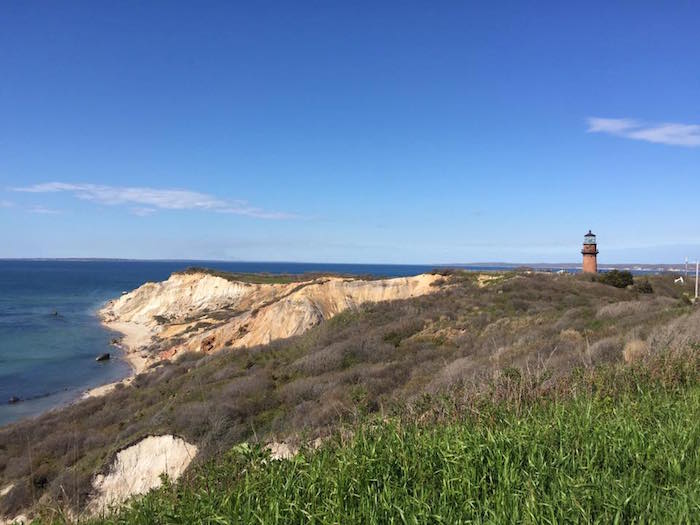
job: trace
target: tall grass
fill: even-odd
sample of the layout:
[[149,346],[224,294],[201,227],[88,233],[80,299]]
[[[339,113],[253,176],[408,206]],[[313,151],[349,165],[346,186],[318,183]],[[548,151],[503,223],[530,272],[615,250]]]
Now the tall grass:
[[99,523],[139,524],[186,523],[345,523],[372,524],[401,523],[692,523],[700,514],[700,389],[696,375],[661,381],[647,374],[626,375],[628,381],[616,391],[603,387],[562,399],[555,396],[537,400],[517,412],[496,402],[479,405],[478,411],[449,411],[438,418],[376,419],[354,426],[350,435],[341,432],[317,450],[304,449],[292,460],[272,461],[262,448],[241,445],[203,467],[187,480],[175,485],[169,483]]

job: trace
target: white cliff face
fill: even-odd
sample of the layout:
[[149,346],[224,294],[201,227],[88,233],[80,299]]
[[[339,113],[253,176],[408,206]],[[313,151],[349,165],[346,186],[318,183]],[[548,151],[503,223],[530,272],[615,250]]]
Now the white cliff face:
[[94,496],[88,505],[88,513],[104,512],[110,507],[121,503],[133,496],[143,494],[161,485],[161,475],[166,474],[172,480],[177,480],[197,454],[197,447],[173,435],[148,436],[135,444],[118,452],[106,475],[97,475],[93,481]]
[[183,351],[213,352],[222,349],[257,345],[300,334],[323,321],[349,308],[354,308],[363,303],[405,299],[429,293],[437,289],[433,284],[440,276],[426,274],[410,277],[368,281],[335,277],[326,277],[307,282],[283,284],[254,284],[232,281],[205,273],[173,274],[166,282],[148,283],[108,304],[101,312],[104,321],[115,329],[127,333],[125,341],[130,351],[137,351],[154,341],[164,349],[157,355],[148,356],[150,360],[167,359]]
[[158,324],[155,320],[157,316],[180,319],[199,314],[207,310],[213,310],[233,306],[252,293],[257,286],[245,283],[228,281],[222,278],[206,274],[174,274],[168,280],[158,283],[147,283],[133,291],[109,303],[103,312],[106,321],[115,320],[126,322],[131,322],[148,326],[154,326]]

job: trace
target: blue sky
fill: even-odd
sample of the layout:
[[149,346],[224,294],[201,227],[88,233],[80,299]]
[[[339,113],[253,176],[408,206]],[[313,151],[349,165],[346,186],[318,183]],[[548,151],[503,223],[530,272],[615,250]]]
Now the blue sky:
[[591,227],[599,236],[601,262],[675,262],[700,255],[700,225],[696,217],[700,192],[700,10],[691,2],[557,2],[547,3],[381,2],[125,2],[3,2],[0,13],[0,257],[104,257],[419,263],[578,261],[582,235]]

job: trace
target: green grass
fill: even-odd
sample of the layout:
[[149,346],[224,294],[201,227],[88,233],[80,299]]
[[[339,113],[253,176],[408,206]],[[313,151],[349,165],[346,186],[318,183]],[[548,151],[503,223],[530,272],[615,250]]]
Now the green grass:
[[620,389],[611,381],[593,381],[587,393],[561,400],[553,398],[540,399],[517,411],[492,401],[449,410],[437,419],[421,417],[368,421],[353,428],[352,438],[333,437],[317,451],[306,450],[289,461],[271,461],[259,447],[238,446],[222,457],[199,468],[188,480],[174,485],[169,483],[100,523],[140,524],[187,523],[348,523],[367,524],[408,523],[696,523],[700,512],[700,388],[695,374],[690,381],[666,382],[628,374],[626,386]]

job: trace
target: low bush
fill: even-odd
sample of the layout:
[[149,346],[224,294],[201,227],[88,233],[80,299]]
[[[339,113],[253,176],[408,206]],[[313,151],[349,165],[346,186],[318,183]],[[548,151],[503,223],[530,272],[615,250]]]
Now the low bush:
[[642,279],[635,283],[635,290],[641,293],[650,294],[654,292],[653,287],[648,279]]
[[598,277],[598,282],[619,288],[625,288],[634,284],[633,275],[628,271],[620,271],[615,269],[600,274]]

